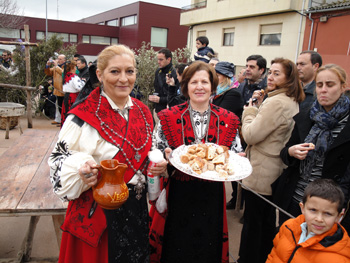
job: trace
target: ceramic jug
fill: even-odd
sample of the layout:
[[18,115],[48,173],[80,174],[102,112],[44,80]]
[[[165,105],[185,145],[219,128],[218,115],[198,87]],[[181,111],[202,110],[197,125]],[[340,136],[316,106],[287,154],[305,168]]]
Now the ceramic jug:
[[93,198],[102,208],[111,210],[116,209],[122,206],[127,200],[129,196],[129,191],[127,186],[124,180],[124,175],[126,170],[128,166],[126,164],[120,163],[115,159],[101,161],[100,165],[97,166],[102,176],[100,180],[97,185],[93,189]]

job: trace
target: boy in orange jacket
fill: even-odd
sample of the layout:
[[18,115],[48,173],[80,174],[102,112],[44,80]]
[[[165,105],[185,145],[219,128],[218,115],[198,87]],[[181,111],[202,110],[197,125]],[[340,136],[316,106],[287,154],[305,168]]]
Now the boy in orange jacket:
[[345,229],[338,223],[343,215],[344,194],[340,188],[330,179],[318,179],[309,184],[306,188],[304,193],[303,200],[300,204],[302,214],[294,219],[290,219],[283,224],[280,229],[274,240],[274,246],[265,263],[294,262],[312,263],[310,262],[324,263],[335,262],[339,263],[346,262],[350,262],[350,239]]

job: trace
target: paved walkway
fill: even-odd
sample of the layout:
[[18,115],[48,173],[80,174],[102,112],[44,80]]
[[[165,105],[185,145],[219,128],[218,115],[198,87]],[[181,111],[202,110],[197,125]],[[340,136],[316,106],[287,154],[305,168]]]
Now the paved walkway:
[[[20,248],[29,223],[29,217],[0,217],[0,263],[5,262],[4,258],[15,258]],[[51,217],[47,216],[43,216],[38,223],[33,242],[33,246],[32,257],[58,257],[59,249],[56,241],[54,229]],[[242,216],[242,212],[237,215],[233,210],[228,210],[227,214],[229,234],[229,242],[230,248],[229,250],[231,255],[230,262],[234,262],[238,257],[239,242],[242,225],[238,222],[240,217]],[[5,140],[5,130],[0,130],[0,157],[16,140],[20,136],[19,127],[10,130],[10,139]],[[35,117],[33,120],[33,128],[38,129],[60,129],[55,125],[51,125],[51,120],[49,120],[44,117]],[[27,129],[27,119],[23,117],[19,120],[23,131]],[[232,191],[230,182],[226,184],[227,194],[226,194],[228,201]]]

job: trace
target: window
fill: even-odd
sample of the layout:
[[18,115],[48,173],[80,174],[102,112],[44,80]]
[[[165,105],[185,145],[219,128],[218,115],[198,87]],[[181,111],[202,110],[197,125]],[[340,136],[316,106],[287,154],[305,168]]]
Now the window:
[[20,38],[20,31],[17,29],[10,29],[0,28],[0,37],[5,38]]
[[206,36],[206,31],[197,31],[197,37],[204,36]]
[[[54,35],[58,36],[57,37],[57,38],[61,38],[63,41],[64,42],[69,42],[69,34],[67,33],[48,32],[48,39],[52,37]],[[36,39],[39,40],[44,40],[45,38],[45,32],[41,31],[37,31],[36,34]]]
[[45,38],[45,32],[39,31],[37,31],[36,34],[36,39],[39,40],[44,40]]
[[83,35],[83,43],[85,43],[89,44],[90,42],[90,36],[86,35]]
[[114,45],[118,44],[119,41],[118,38],[111,38],[111,44]]
[[223,30],[223,46],[233,46],[234,44],[234,34],[235,28],[227,28]]
[[124,26],[133,25],[137,23],[137,15],[132,15],[134,16],[130,16],[122,18],[122,24],[120,25]]
[[69,42],[69,34],[67,33],[60,33],[52,32],[48,32],[48,38],[50,38],[55,34],[58,36],[56,37],[62,39],[63,42]]
[[167,40],[168,30],[169,29],[152,27],[151,30],[151,46],[154,47],[166,47],[167,45]]
[[111,39],[110,41],[110,37],[95,36],[91,36],[91,44],[109,45],[110,45]]
[[104,21],[102,22],[97,23],[97,25],[105,25],[105,22]]
[[278,24],[262,25],[260,27],[260,45],[280,45],[281,40],[282,24],[282,23]]
[[110,26],[119,26],[119,22],[118,24],[119,20],[118,19],[114,19],[114,20],[107,21],[107,23],[106,24]]
[[73,43],[77,43],[77,34],[69,34],[70,42]]

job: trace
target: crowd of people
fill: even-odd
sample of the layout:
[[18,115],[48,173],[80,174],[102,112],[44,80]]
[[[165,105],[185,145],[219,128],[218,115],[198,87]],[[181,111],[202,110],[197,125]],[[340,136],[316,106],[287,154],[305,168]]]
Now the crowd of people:
[[[245,66],[238,73],[233,62],[219,60],[207,38],[202,36],[196,39],[197,51],[192,62],[173,65],[171,51],[165,47],[157,52],[158,67],[154,76],[154,93],[147,98],[154,106],[154,113],[138,99],[131,96],[136,80],[136,65],[134,53],[124,45],[109,46],[99,53],[96,67],[87,65],[85,58],[78,55],[67,61],[64,55],[59,55],[57,60],[48,60],[45,73],[52,78],[57,107],[62,117],[55,122],[62,125],[57,144],[49,158],[50,176],[54,191],[61,199],[69,203],[64,223],[59,262],[211,262],[229,262],[229,245],[226,210],[236,208],[238,182],[232,182],[232,199],[226,202],[225,183],[196,178],[177,169],[168,161],[173,151],[182,145],[210,143],[218,144],[248,159],[253,169],[252,174],[243,180],[242,206],[244,201],[243,227],[240,236],[239,263],[288,262],[350,262],[350,217],[347,210],[350,198],[350,183],[349,122],[350,100],[344,93],[347,87],[347,75],[342,67],[332,64],[322,65],[322,56],[314,51],[303,51],[295,63],[285,58],[274,58],[269,65],[262,55],[253,54],[247,57]],[[123,206],[115,210],[102,209],[92,198],[92,187],[98,183],[100,176],[97,166],[104,159],[115,159],[128,165],[124,178],[129,190],[129,198]],[[160,196],[151,202],[147,198],[147,184],[148,152],[156,147],[164,153],[164,160],[148,170],[155,176],[160,176]],[[276,215],[275,205],[281,209]]]
[[[54,108],[50,112],[54,111],[54,114],[47,115],[45,110],[44,114],[52,119],[52,124],[61,128],[66,118],[68,111],[73,104],[79,93],[82,89],[89,79],[89,69],[85,57],[79,54],[75,54],[71,60],[66,60],[66,56],[63,54],[59,54],[56,59],[51,58],[46,62],[45,73],[49,78],[42,92],[42,98],[44,98],[43,108]],[[53,93],[55,100],[48,99],[48,87],[53,86]],[[53,104],[56,107],[52,107]]]

